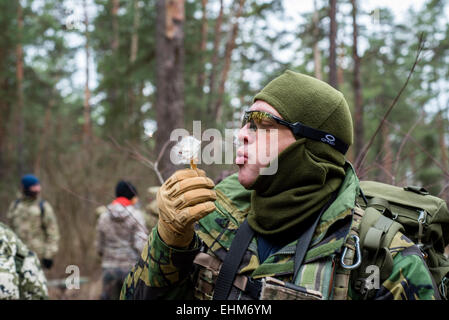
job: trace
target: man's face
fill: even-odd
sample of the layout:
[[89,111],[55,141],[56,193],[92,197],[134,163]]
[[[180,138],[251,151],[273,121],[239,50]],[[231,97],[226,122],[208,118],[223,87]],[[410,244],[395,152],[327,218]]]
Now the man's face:
[[[239,167],[239,173],[238,178],[241,185],[247,188],[253,183],[260,174],[260,170],[268,165],[270,161],[274,159],[280,153],[296,140],[290,129],[273,121],[266,120],[262,120],[259,124],[256,130],[250,128],[250,122],[240,129],[238,137],[242,144],[237,151],[236,163]],[[259,99],[251,106],[250,111],[260,111],[267,112],[282,119],[280,114],[269,104]],[[261,148],[269,152],[268,158],[266,152],[260,153],[260,145],[265,147]],[[273,140],[277,134],[277,138],[274,142]],[[274,153],[268,151],[274,149]]]

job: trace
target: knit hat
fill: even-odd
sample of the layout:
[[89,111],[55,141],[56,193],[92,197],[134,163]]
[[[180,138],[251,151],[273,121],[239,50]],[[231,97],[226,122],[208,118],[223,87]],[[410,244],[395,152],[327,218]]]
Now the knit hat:
[[124,197],[130,200],[134,197],[138,195],[137,189],[128,181],[121,180],[118,183],[115,190],[116,196],[117,197]]
[[21,181],[22,187],[23,185],[24,190],[27,190],[32,186],[40,183],[39,179],[35,176],[31,174],[27,174],[23,176],[22,175]]
[[[292,123],[299,122],[312,128],[321,130],[333,135],[349,146],[353,143],[353,127],[351,115],[349,107],[342,93],[338,91],[326,83],[313,77],[287,70],[286,72],[273,80],[266,86],[254,97],[254,101],[258,100],[262,100],[274,107],[285,120]],[[308,139],[307,143],[307,147],[313,149],[315,145],[319,149],[323,148],[324,143]]]

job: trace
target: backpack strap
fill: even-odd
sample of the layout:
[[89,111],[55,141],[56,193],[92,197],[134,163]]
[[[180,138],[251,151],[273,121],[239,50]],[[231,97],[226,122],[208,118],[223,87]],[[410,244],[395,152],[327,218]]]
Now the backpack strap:
[[[356,248],[357,243],[354,243],[355,235],[359,240],[360,225],[365,211],[361,208],[356,206],[353,210],[353,219],[350,231],[346,241],[344,245],[345,250],[343,252],[341,259],[341,263],[336,267],[336,271],[334,277],[333,300],[347,300],[348,294],[349,283],[351,276],[351,272],[353,268],[357,268],[357,264],[358,263],[354,264],[354,259],[356,256],[358,250],[357,246]],[[349,268],[343,266],[345,266],[352,266]],[[358,257],[360,262],[360,257]]]
[[12,210],[15,210],[18,206],[19,204],[22,200],[23,199],[19,198],[15,200]]
[[329,207],[333,203],[337,196],[338,191],[334,191],[330,198],[327,202],[322,208],[315,220],[313,224],[298,238],[297,243],[294,259],[294,266],[293,283],[297,278],[298,274],[303,263],[304,259],[313,237],[316,228],[323,214]]
[[213,298],[215,300],[225,300],[227,299],[236,275],[238,268],[251,240],[254,236],[254,232],[249,225],[246,219],[240,226],[227,254],[221,267],[215,286]]
[[45,200],[41,200],[39,203],[39,205],[41,216],[40,214],[41,220],[41,224],[42,232],[43,230],[45,237],[47,234],[47,230],[46,226],[44,222],[45,211],[45,207],[44,206]]

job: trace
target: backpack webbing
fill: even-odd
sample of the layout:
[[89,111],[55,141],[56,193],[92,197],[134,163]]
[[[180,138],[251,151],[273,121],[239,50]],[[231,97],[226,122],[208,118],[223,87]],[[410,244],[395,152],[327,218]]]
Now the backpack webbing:
[[[347,265],[352,265],[355,257],[356,251],[352,238],[352,236],[359,236],[360,230],[360,224],[364,214],[364,210],[356,206],[353,210],[353,220],[351,226],[351,228],[344,246],[347,250],[345,255],[343,258],[343,262]],[[348,296],[349,280],[350,282],[351,272],[352,270],[344,268],[338,261],[338,265],[334,277],[333,300],[347,300]]]

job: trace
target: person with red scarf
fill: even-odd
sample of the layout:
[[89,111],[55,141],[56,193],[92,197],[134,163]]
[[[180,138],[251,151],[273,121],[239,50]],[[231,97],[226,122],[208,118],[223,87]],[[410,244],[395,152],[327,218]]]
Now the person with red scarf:
[[138,196],[137,189],[128,181],[121,180],[116,186],[116,197],[99,218],[97,225],[97,234],[96,243],[97,251],[102,260],[103,278],[103,290],[101,295],[101,299],[106,300],[114,300],[119,298],[120,291],[124,279],[131,268],[137,261],[140,254],[146,242],[148,233],[143,214],[136,205],[138,202]]

